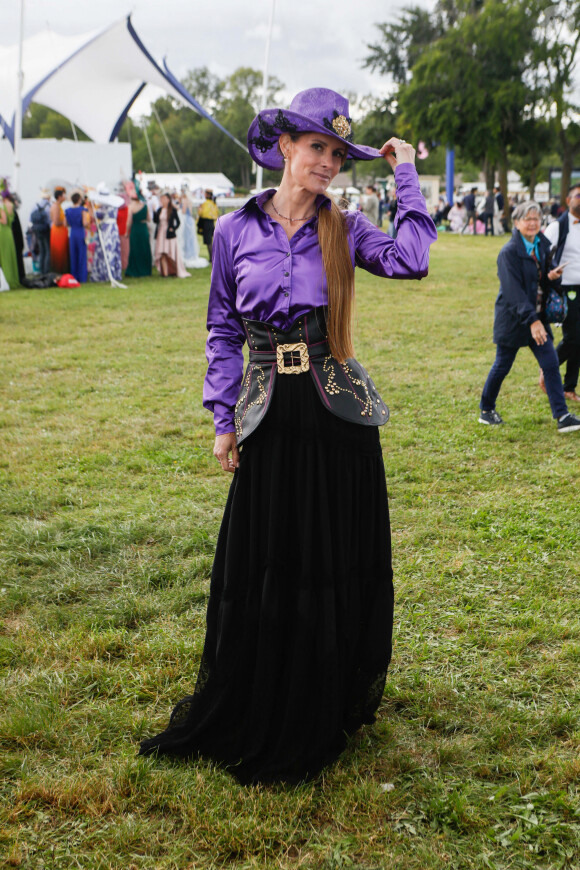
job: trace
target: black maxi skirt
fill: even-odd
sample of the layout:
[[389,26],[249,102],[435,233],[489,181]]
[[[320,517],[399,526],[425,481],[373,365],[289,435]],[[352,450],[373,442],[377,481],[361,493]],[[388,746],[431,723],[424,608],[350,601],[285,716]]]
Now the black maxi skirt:
[[386,485],[378,429],[343,421],[323,407],[309,375],[278,375],[270,410],[256,431],[242,444],[240,465],[231,484],[218,540],[211,580],[205,644],[194,693],[176,704],[166,731],[142,743],[140,754],[160,753],[188,757],[200,755],[224,765],[240,782],[296,782],[315,777],[323,767],[334,761],[345,747],[347,737],[365,723],[372,723],[382,695],[391,654],[393,603],[390,533]]

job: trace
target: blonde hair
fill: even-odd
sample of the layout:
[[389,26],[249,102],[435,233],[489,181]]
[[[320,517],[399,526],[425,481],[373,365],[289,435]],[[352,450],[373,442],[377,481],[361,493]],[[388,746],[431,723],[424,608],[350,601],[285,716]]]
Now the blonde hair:
[[332,199],[330,209],[321,206],[318,215],[318,236],[327,283],[328,305],[327,327],[328,339],[331,355],[341,362],[350,357],[354,357],[354,351],[352,335],[352,325],[354,301],[354,271],[348,241],[348,233],[345,216]]

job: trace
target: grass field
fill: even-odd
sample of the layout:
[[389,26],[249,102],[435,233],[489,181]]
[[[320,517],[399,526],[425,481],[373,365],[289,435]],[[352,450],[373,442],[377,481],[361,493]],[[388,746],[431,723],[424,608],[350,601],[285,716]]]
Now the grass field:
[[367,366],[391,409],[391,421],[381,432],[392,509],[396,595],[395,653],[377,723],[355,735],[342,759],[316,782],[293,788],[243,788],[211,764],[137,758],[138,741],[164,726],[173,703],[192,689],[199,662],[213,548],[230,479],[216,468],[211,417],[201,408],[208,271],[182,281],[130,280],[126,291],[100,286],[4,293],[0,297],[1,362],[0,473],[1,542],[0,628],[0,867],[138,870],[145,868],[310,868],[314,870],[580,868],[580,756],[579,483],[580,433],[558,437],[531,353],[522,350],[497,403],[507,425],[487,428],[477,424],[479,394],[494,353],[491,335],[498,239],[442,237],[433,248],[430,277],[419,283],[384,282],[362,273],[358,277],[357,357]]

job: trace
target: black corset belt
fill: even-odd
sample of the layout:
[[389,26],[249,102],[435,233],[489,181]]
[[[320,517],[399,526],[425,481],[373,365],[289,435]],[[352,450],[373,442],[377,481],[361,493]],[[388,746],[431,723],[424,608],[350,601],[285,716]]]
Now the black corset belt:
[[298,318],[287,331],[259,321],[243,320],[249,347],[249,363],[244,376],[235,409],[235,424],[238,444],[254,431],[267,413],[273,394],[277,377],[281,375],[311,375],[322,403],[330,412],[343,419],[357,424],[377,426],[386,423],[389,417],[389,411],[364,367],[353,358],[340,363],[330,354],[327,338],[324,308],[316,308]]

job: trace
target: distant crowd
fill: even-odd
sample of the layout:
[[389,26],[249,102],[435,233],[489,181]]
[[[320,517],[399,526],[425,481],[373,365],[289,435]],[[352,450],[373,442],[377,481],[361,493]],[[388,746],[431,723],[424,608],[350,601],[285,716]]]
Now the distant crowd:
[[[103,182],[94,189],[82,188],[68,191],[62,186],[41,189],[24,232],[18,212],[21,200],[10,191],[6,182],[0,182],[0,273],[3,290],[20,286],[47,286],[58,281],[65,287],[88,282],[120,282],[123,277],[150,277],[154,265],[161,276],[189,277],[187,269],[207,266],[212,254],[213,231],[219,213],[211,190],[205,191],[205,199],[197,209],[188,190],[161,190],[155,185],[142,192],[134,182],[125,182],[113,191]],[[198,233],[207,247],[208,259],[200,256]],[[32,260],[32,268],[25,269],[25,250]]]
[[[498,185],[481,193],[474,186],[463,196],[457,196],[453,204],[448,203],[444,197],[440,197],[439,205],[432,215],[436,226],[458,234],[500,235],[509,232],[506,211],[504,207],[504,197]],[[542,221],[544,226],[557,219],[564,210],[556,199],[552,199],[542,207]],[[514,195],[509,198],[509,214],[521,203],[526,200],[523,196]]]
[[[189,189],[161,190],[153,181],[143,192],[135,182],[125,182],[112,191],[102,182],[94,189],[84,188],[68,191],[63,187],[41,190],[24,232],[18,214],[20,200],[0,178],[0,286],[4,289],[17,286],[46,286],[58,276],[68,286],[88,282],[120,282],[123,276],[144,277],[151,275],[154,265],[161,276],[188,277],[188,268],[200,268],[211,263],[214,228],[219,212],[211,190],[206,190],[204,202],[196,209]],[[480,194],[475,186],[451,204],[442,196],[431,216],[439,229],[459,234],[500,235],[509,231],[501,189],[497,186]],[[338,201],[343,208],[362,211],[375,226],[396,238],[397,191],[369,184],[360,195],[355,189]],[[554,199],[542,206],[542,222],[544,227],[559,217],[563,210],[558,201]],[[200,256],[198,234],[207,249],[207,259]],[[32,259],[32,270],[25,268],[25,249]],[[510,211],[520,203],[517,195],[509,200]]]
[[340,203],[349,210],[361,210],[374,225],[385,229],[388,235],[396,238],[395,219],[397,211],[397,196],[396,189],[389,192],[381,187],[370,184],[364,187],[364,191],[357,203],[353,199],[343,198]]

